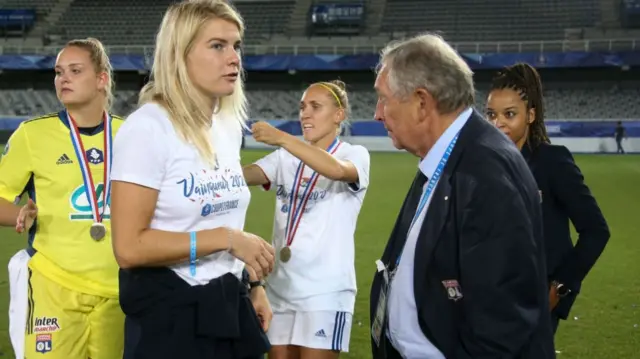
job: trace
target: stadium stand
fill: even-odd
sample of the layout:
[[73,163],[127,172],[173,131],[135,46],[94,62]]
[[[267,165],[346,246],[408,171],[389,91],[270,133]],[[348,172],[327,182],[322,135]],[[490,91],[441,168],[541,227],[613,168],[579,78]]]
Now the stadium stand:
[[47,16],[53,7],[59,0],[5,0],[0,3],[0,8],[11,9],[31,9],[35,10],[37,18],[43,19]]
[[[102,2],[92,1],[74,1],[58,23],[56,31],[62,34],[64,40],[90,36],[100,38],[105,44],[114,45],[148,45],[153,43],[155,35],[165,10],[174,0],[111,0]],[[271,35],[284,32],[286,26],[295,1],[274,0],[266,2],[240,2],[235,5],[241,13],[247,25],[246,41],[255,43]]]
[[403,32],[439,31],[450,41],[499,41],[556,40],[563,39],[565,29],[594,26],[600,17],[600,0],[542,0],[538,1],[520,0],[451,0],[447,1],[431,0],[387,0],[382,26],[382,32],[405,31]]
[[[541,40],[563,40],[567,29],[596,27],[608,12],[601,9],[613,7],[615,1],[601,0],[541,0],[537,1],[517,0],[372,0],[364,2],[367,21],[367,34],[343,37],[338,36],[306,38],[305,28],[310,20],[310,9],[317,5],[343,3],[347,6],[354,1],[326,0],[241,0],[233,2],[244,18],[247,26],[246,42],[248,46],[264,44],[272,47],[272,53],[313,53],[330,54],[338,47],[352,54],[375,52],[391,38],[426,30],[440,31],[447,39],[455,42],[460,51],[474,50],[481,53],[484,45],[495,47],[502,46],[504,52],[528,49],[525,41],[532,40],[531,46],[539,48]],[[107,1],[69,0],[4,0],[2,8],[27,8],[35,10],[41,22],[52,12],[52,8],[61,13],[59,19],[51,24],[51,33],[63,34],[60,41],[90,36],[97,37],[107,45],[149,47],[166,8],[173,0],[111,0]],[[617,83],[602,84],[597,87],[571,83],[556,85],[546,90],[547,117],[572,119],[634,118],[640,108],[637,99],[640,92],[638,85],[619,87]],[[0,115],[17,116],[53,111],[58,108],[57,101],[49,86],[26,86],[0,89]],[[296,117],[299,91],[254,88],[248,92],[252,117],[256,119],[288,119]],[[370,119],[375,102],[375,96],[367,86],[367,90],[354,90],[352,96],[352,116],[354,120]],[[118,88],[114,112],[125,114],[134,106],[137,92],[129,88]],[[485,95],[480,91],[487,86],[479,85],[478,107],[483,108]],[[552,42],[545,44],[544,52],[552,50]],[[337,10],[333,9],[324,15],[334,16]],[[504,41],[523,41],[515,46]]]
[[[468,0],[372,0],[363,2],[366,6],[363,16],[367,23],[367,34],[358,40],[358,34],[349,34],[357,41],[367,41],[371,44],[382,44],[390,38],[427,30],[439,31],[450,41],[462,42],[479,41],[522,41],[561,40],[566,38],[565,32],[569,29],[586,29],[596,27],[606,15],[601,10],[603,0],[542,0],[538,1],[518,0],[488,0],[484,1]],[[106,1],[66,0],[6,0],[3,8],[35,8],[38,20],[43,22],[52,7],[62,11],[62,15],[54,20],[47,32],[60,35],[60,41],[81,37],[92,36],[99,38],[107,45],[150,45],[164,11],[171,0],[114,0]],[[233,2],[245,19],[247,26],[246,43],[257,44],[269,40],[275,35],[285,36],[277,44],[291,43],[291,38],[305,42],[311,20],[310,6],[326,3],[326,0],[272,0],[268,1],[251,0]],[[331,0],[332,4],[340,0]]]
[[[39,114],[48,113],[60,110],[60,105],[57,99],[54,91],[42,89],[4,89],[0,91],[0,116],[31,116],[34,114]],[[137,92],[133,91],[117,91],[114,95],[115,99],[113,107],[115,113],[128,113],[137,100]]]
[[[601,120],[609,118],[622,119],[635,118],[640,111],[640,84],[629,84],[624,89],[612,84],[586,88],[577,83],[567,83],[563,84],[554,84],[554,88],[545,90],[547,119]],[[301,93],[293,90],[254,90],[247,93],[251,116],[253,120],[270,119],[290,120],[298,117],[298,103]],[[46,113],[60,110],[54,91],[42,89],[2,89],[0,93],[0,115],[11,116],[25,116],[36,113]],[[357,89],[350,92],[352,121],[371,120],[376,101],[375,93],[370,90]],[[117,91],[113,112],[124,115],[129,113],[134,106],[137,98],[137,92],[129,89]],[[480,84],[477,96],[477,109],[484,109],[487,84]]]
[[65,40],[87,37],[95,37],[107,44],[116,45],[139,45],[152,43],[158,26],[167,7],[173,1],[169,0],[138,1],[134,0],[112,0],[103,2],[89,1],[74,1],[62,17],[57,26],[56,31],[62,33]]

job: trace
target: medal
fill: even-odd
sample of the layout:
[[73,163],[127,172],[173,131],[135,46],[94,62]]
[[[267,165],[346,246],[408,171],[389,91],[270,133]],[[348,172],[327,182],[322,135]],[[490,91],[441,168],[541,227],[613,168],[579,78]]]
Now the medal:
[[[303,177],[305,165],[300,160],[295,175],[291,193],[289,197],[289,203],[283,205],[282,210],[286,206],[287,212],[283,211],[288,214],[287,217],[285,232],[285,246],[280,253],[280,257],[283,262],[289,261],[291,257],[291,246],[300,223],[302,216],[305,212],[305,208],[319,177],[318,173],[314,171],[310,177]],[[337,151],[341,143],[336,137],[326,151],[332,155]],[[299,193],[301,188],[305,188],[300,197]]]
[[291,250],[289,246],[285,246],[287,247],[283,247],[280,252],[280,260],[285,263],[289,261],[291,257]]
[[[89,165],[90,160],[83,144],[80,133],[76,124],[72,117],[67,111],[63,111],[60,116],[63,120],[67,120],[70,130],[71,141],[81,170],[86,198],[91,208],[93,223],[90,229],[89,234],[94,241],[101,241],[106,235],[106,228],[103,223],[104,215],[110,199],[110,179],[112,144],[112,136],[111,117],[104,111],[104,129],[103,127],[104,146],[102,160],[104,169],[102,198],[98,198],[97,191]],[[95,149],[90,149],[92,163],[97,164],[100,157],[99,150]],[[100,210],[100,202],[102,202],[102,210]]]
[[90,235],[93,240],[98,241],[102,240],[105,237],[106,233],[106,228],[104,224],[100,223],[93,223],[90,229]]

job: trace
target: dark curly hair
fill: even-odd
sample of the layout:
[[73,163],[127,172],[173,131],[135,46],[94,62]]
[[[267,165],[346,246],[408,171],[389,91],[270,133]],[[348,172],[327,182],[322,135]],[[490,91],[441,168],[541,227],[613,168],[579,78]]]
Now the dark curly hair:
[[544,106],[542,88],[540,77],[535,68],[525,63],[518,63],[514,65],[506,67],[499,72],[492,80],[490,91],[505,89],[512,89],[519,93],[520,97],[526,104],[527,113],[531,109],[535,109],[535,115],[534,122],[530,124],[530,130],[526,142],[533,150],[543,143],[550,143],[544,122]]

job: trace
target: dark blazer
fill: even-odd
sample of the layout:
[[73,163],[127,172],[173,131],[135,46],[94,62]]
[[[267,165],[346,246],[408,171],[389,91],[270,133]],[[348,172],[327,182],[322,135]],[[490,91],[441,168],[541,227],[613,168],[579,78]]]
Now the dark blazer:
[[[474,112],[460,132],[459,138],[435,190],[424,222],[421,228],[416,248],[414,274],[414,292],[420,326],[424,335],[449,359],[478,359],[493,358],[544,359],[555,358],[548,302],[548,292],[540,200],[536,183],[524,159],[512,142],[478,114]],[[414,181],[403,205],[381,260],[392,269],[404,243],[423,188]],[[380,271],[375,275],[371,291],[371,319],[373,322],[383,276]],[[449,296],[444,281],[458,281],[461,298]],[[378,349],[372,339],[373,358],[387,358],[386,348]]]
[[[556,280],[568,286],[573,291],[560,301],[554,311],[560,318],[566,319],[581,287],[582,282],[603,251],[610,236],[607,223],[595,199],[586,185],[581,171],[576,165],[570,152],[566,147],[544,143],[532,150],[528,143],[523,146],[522,152],[535,178],[543,200],[542,204],[547,268],[549,282]],[[571,239],[569,220],[573,223],[579,235],[575,248]]]
[[128,270],[120,269],[120,301],[123,311],[126,315],[124,359],[172,359],[177,358],[258,359],[270,349],[269,341],[262,329],[258,318],[248,295],[247,285],[230,273],[214,279],[205,285],[191,286],[168,268],[137,268]]

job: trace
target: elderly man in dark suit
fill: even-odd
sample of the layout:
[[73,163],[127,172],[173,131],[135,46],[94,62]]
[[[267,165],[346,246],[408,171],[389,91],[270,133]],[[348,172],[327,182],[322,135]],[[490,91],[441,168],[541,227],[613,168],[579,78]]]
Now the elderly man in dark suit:
[[462,58],[439,36],[428,34],[391,44],[383,51],[375,86],[378,96],[375,118],[383,122],[396,148],[406,150],[420,158],[417,174],[402,207],[381,260],[376,263],[378,268],[371,290],[371,326],[373,358],[440,359],[478,359],[499,358],[542,359],[555,358],[549,314],[547,276],[545,271],[542,218],[538,189],[529,168],[513,143],[473,110],[474,96],[473,73]]

